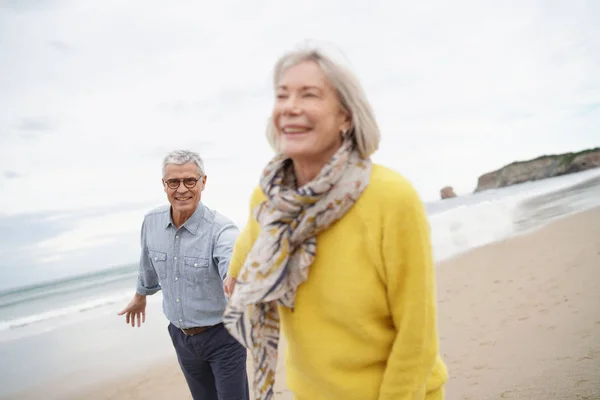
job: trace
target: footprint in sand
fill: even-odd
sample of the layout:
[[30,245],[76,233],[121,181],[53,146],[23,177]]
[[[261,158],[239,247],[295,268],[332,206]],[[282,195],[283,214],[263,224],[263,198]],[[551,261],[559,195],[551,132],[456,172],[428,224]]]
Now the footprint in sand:
[[594,358],[588,355],[585,356],[577,359],[577,361],[590,360],[591,360]]
[[501,393],[500,396],[500,398],[509,398],[510,394],[514,392],[515,392],[515,390],[511,390],[513,389],[506,391]]

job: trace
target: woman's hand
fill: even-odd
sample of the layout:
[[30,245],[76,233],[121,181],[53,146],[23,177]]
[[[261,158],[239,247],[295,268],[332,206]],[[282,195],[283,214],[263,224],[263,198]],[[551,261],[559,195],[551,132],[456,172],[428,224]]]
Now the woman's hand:
[[230,298],[232,294],[236,283],[236,279],[230,276],[227,276],[224,282],[223,287],[226,296]]

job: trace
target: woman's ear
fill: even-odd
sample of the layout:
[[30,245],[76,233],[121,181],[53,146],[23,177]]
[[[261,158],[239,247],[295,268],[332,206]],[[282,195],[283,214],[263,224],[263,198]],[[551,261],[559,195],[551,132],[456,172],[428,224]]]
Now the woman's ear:
[[343,109],[344,116],[343,131],[345,131],[349,133],[352,129],[352,117],[350,113],[348,111],[344,110]]

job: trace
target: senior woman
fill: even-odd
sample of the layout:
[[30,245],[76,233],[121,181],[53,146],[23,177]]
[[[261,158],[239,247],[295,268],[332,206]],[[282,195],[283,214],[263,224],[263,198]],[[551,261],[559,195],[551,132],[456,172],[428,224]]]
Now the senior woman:
[[380,135],[372,110],[356,78],[347,70],[319,51],[303,50],[286,54],[277,62],[274,75],[276,97],[267,136],[278,154],[268,163],[250,200],[251,216],[236,244],[224,290],[231,296],[224,318],[225,325],[234,337],[252,351],[254,362],[254,388],[257,399],[272,399],[280,325],[287,341],[286,366],[287,384],[297,400],[389,400],[442,399],[447,372],[439,353],[436,317],[435,282],[428,221],[420,198],[410,183],[396,172],[371,162],[370,156],[378,147]]

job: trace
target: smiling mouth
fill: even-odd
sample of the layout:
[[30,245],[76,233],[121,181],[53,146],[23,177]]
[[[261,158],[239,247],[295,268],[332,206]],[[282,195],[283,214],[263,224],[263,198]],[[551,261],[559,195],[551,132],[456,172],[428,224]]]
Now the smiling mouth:
[[175,197],[175,200],[180,201],[186,201],[191,199],[193,197],[189,196],[187,197]]
[[287,126],[282,128],[282,133],[285,134],[301,134],[309,132],[312,129],[308,127],[292,126]]

